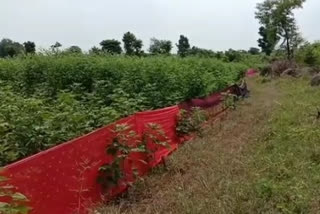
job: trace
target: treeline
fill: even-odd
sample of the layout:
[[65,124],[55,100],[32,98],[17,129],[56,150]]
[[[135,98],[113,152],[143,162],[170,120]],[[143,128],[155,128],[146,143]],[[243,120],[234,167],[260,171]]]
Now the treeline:
[[[79,54],[102,55],[117,55],[138,56],[143,57],[157,55],[172,55],[173,44],[171,41],[151,38],[150,45],[146,53],[143,49],[143,42],[130,32],[128,32],[123,35],[122,41],[114,39],[107,39],[100,42],[98,46],[92,47],[88,52],[84,52],[79,46],[73,46],[63,49],[61,43],[57,42],[48,49],[44,49],[36,52],[36,45],[34,42],[28,41],[22,44],[13,41],[9,39],[2,39],[0,42],[0,57],[4,58],[8,57],[12,57],[20,55],[41,54],[51,55],[64,54]],[[240,61],[242,60],[241,55],[260,55],[260,49],[252,47],[248,50],[236,50],[230,49],[226,51],[218,51],[216,52],[209,49],[200,48],[195,46],[191,46],[188,38],[181,34],[180,37],[176,44],[178,56],[182,57],[191,56],[198,56],[216,58],[229,62]]]

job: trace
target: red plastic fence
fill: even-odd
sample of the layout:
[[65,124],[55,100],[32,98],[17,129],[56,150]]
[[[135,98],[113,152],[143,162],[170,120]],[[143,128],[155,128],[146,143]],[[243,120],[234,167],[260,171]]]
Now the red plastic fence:
[[[149,165],[141,164],[137,167],[141,175],[148,172],[152,166],[153,167],[161,162],[163,158],[167,156],[173,151],[178,148],[180,142],[175,133],[176,117],[180,108],[190,109],[192,107],[198,106],[206,108],[216,106],[221,102],[221,93],[216,93],[203,99],[196,99],[183,103],[179,106],[174,106],[158,110],[142,112],[118,121],[89,134],[60,145],[5,167],[5,173],[10,179],[10,183],[18,188],[17,190],[27,196],[33,209],[31,214],[56,214],[87,213],[87,208],[102,200],[103,196],[101,188],[97,181],[98,170],[101,165],[112,162],[112,158],[106,155],[106,147],[112,140],[112,130],[115,125],[125,123],[131,126],[132,130],[141,135],[143,132],[147,123],[156,123],[161,126],[169,140],[171,149],[163,148],[159,149],[155,152],[154,159]],[[115,196],[126,190],[127,185],[121,185],[111,190],[110,197]],[[233,86],[223,91],[233,91]],[[126,174],[130,174],[129,169],[125,167]]]
[[251,77],[256,75],[256,74],[259,72],[254,69],[248,69],[247,73],[246,74],[247,77]]
[[221,102],[223,98],[223,97],[222,93],[226,92],[233,93],[235,92],[235,85],[233,85],[223,90],[219,93],[215,93],[211,95],[204,98],[193,99],[183,102],[180,105],[179,103],[179,108],[189,110],[194,107],[208,108],[219,105]]

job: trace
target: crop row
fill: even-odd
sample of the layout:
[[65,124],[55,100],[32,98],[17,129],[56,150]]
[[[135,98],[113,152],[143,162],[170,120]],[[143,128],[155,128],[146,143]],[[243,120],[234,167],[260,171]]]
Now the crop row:
[[0,60],[0,166],[49,148],[60,143],[81,135],[135,112],[140,111],[159,108],[176,104],[187,99],[205,96],[237,81],[243,74],[248,66],[238,63],[225,63],[214,59],[192,58],[160,57],[136,58],[131,57],[75,56],[33,56],[31,57]]

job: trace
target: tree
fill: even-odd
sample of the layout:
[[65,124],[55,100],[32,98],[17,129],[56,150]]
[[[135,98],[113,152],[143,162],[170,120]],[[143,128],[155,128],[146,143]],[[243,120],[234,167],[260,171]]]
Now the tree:
[[0,42],[0,57],[12,57],[20,54],[24,52],[24,46],[17,42],[13,42],[12,40],[8,39],[2,39]]
[[112,54],[120,54],[122,53],[121,42],[113,39],[111,40],[103,40],[100,44],[102,47],[102,51]]
[[195,55],[203,57],[214,57],[217,55],[211,50],[206,49],[195,47],[197,46],[193,46],[188,52],[189,55]]
[[314,66],[316,64],[318,56],[317,58],[317,56],[314,51],[312,47],[307,47],[309,48],[306,48],[304,59],[304,62],[309,65]]
[[254,16],[258,19],[261,26],[259,29],[259,35],[262,37],[258,39],[258,45],[265,54],[269,56],[273,51],[280,38],[277,34],[277,27],[274,23],[274,21],[272,17],[273,12],[275,8],[275,2],[278,0],[265,0],[264,2],[260,3],[257,4],[257,11]]
[[58,42],[54,43],[56,44],[51,45],[52,52],[55,54],[58,54],[59,52],[59,48],[62,47],[62,44]]
[[78,46],[70,46],[66,51],[67,53],[71,53],[80,54],[82,53],[82,49]]
[[253,55],[257,55],[261,52],[260,51],[258,48],[252,47],[248,50],[248,54],[249,53]]
[[215,53],[215,57],[218,59],[223,60],[225,57],[224,53],[222,51],[218,51]]
[[51,48],[56,49],[62,47],[62,44],[58,42],[54,43],[56,44],[51,45]]
[[308,64],[306,65],[314,66],[318,64],[319,64],[320,60],[320,42],[315,42],[312,44],[306,42],[303,46],[299,48],[299,52],[304,63]]
[[168,40],[159,40],[155,38],[152,38],[150,43],[149,52],[152,54],[170,54],[172,47],[172,42]]
[[136,55],[140,56],[143,53],[142,48],[143,45],[142,40],[137,39],[135,35],[129,32],[128,32],[126,33],[125,33],[122,40],[124,44],[124,48],[127,55]]
[[229,51],[225,51],[225,55],[226,59],[230,62],[237,62],[241,61],[241,51],[237,51],[232,49],[227,50]]
[[259,46],[263,48],[265,47],[269,48],[273,50],[275,46],[281,39],[283,40],[280,46],[286,50],[287,56],[289,60],[293,58],[294,52],[297,47],[301,44],[303,40],[299,32],[294,16],[293,10],[296,9],[301,8],[305,0],[266,0],[262,3],[258,3],[257,6],[256,18],[258,19],[263,28],[260,28],[259,32],[263,39],[258,40]]
[[305,0],[282,0],[276,2],[276,8],[273,15],[276,25],[277,23],[278,29],[278,34],[283,40],[281,46],[285,48],[287,53],[287,57],[288,59],[292,59],[294,54],[295,49],[303,42],[301,35],[298,30],[293,11],[294,9],[301,8]]
[[260,27],[259,30],[259,35],[262,37],[258,39],[258,45],[261,49],[266,55],[270,56],[273,51],[274,50],[277,43],[278,37],[274,37],[275,34],[272,33],[272,39],[270,39],[270,30],[268,33],[268,29],[267,29],[264,27]]
[[35,54],[36,50],[36,46],[34,42],[28,41],[23,43],[26,54]]
[[177,45],[176,43],[176,45],[178,49],[178,53],[181,57],[185,57],[188,53],[190,49],[190,46],[188,38],[182,35],[180,35],[180,39],[179,40]]
[[97,55],[101,53],[102,51],[102,50],[95,46],[93,47],[89,50],[89,54],[92,54]]
[[133,43],[134,53],[135,55],[140,56],[145,52],[142,50],[143,45],[142,40],[137,40]]

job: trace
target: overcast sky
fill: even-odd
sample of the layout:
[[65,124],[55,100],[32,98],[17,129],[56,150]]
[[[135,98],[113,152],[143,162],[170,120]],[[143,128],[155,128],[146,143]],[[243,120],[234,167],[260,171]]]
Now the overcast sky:
[[[0,0],[0,38],[9,38],[16,41],[23,42],[29,40],[33,41],[39,46],[46,48],[58,41],[65,47],[77,45],[86,50],[95,45],[104,39],[116,39],[121,40],[123,33],[131,30],[138,38],[143,40],[145,49],[147,48],[151,37],[170,40],[176,43],[181,33],[189,38],[191,45],[216,50],[224,50],[229,48],[238,49],[247,49],[252,46],[256,46],[258,24],[254,17],[255,5],[262,0],[111,0]],[[303,10],[296,12],[299,25],[304,37],[310,41],[320,39],[320,13],[320,0],[307,0]]]

